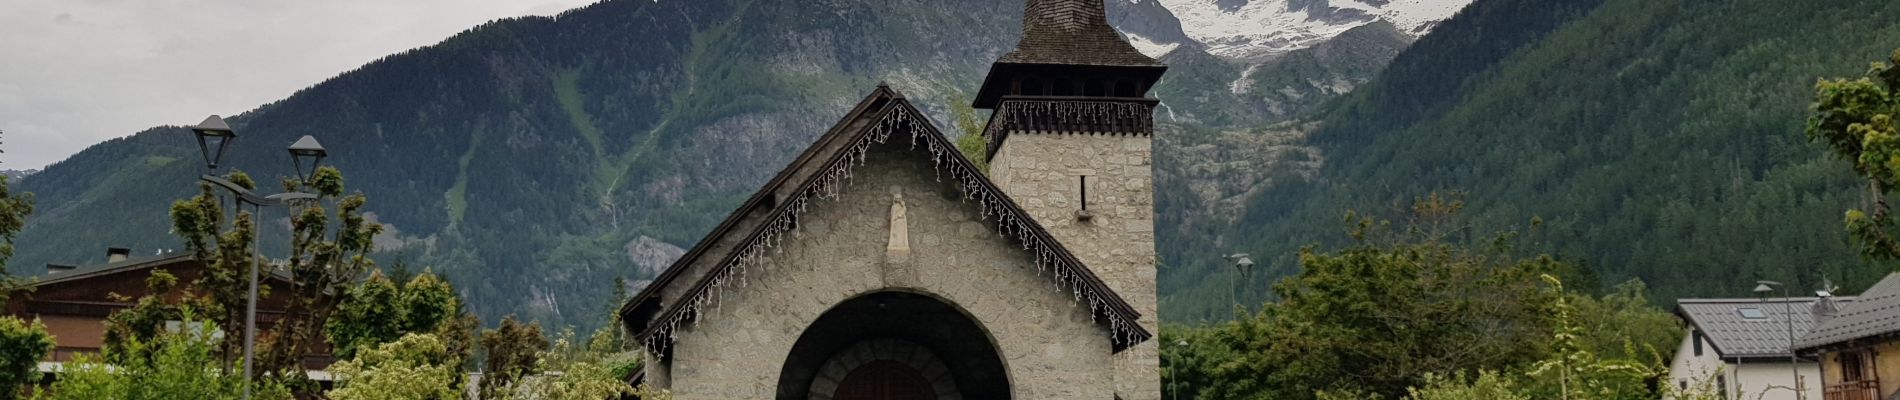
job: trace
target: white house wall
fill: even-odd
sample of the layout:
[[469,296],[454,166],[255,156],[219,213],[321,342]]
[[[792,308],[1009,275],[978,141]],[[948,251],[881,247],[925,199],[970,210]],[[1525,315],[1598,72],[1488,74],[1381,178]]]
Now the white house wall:
[[[1718,371],[1723,374],[1730,400],[1798,400],[1793,391],[1795,375],[1786,361],[1776,362],[1764,361],[1736,363],[1732,360],[1723,360],[1712,343],[1703,338],[1703,356],[1695,356],[1693,345],[1696,336],[1692,330],[1685,330],[1685,335],[1672,360],[1668,385],[1679,388],[1685,384],[1692,389],[1705,384],[1713,388],[1714,374]],[[1797,366],[1807,393],[1800,399],[1817,400],[1822,398],[1820,372],[1816,363],[1804,362]]]

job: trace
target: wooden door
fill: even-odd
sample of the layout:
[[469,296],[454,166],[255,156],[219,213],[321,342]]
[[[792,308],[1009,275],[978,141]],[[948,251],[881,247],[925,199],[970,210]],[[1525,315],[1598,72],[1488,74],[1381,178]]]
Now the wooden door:
[[892,361],[882,360],[868,363],[856,368],[845,377],[834,392],[833,399],[838,400],[935,400],[935,394],[930,384],[920,372],[907,365]]

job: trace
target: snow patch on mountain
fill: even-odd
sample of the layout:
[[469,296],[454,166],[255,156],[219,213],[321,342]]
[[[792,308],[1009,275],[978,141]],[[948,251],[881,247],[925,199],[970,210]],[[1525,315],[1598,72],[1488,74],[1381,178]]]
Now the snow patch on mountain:
[[1192,39],[1205,45],[1209,53],[1222,57],[1250,59],[1269,57],[1312,46],[1330,39],[1348,30],[1380,20],[1391,22],[1404,32],[1415,37],[1422,36],[1439,22],[1452,16],[1469,4],[1472,0],[1157,0],[1177,17],[1184,32]]
[[1181,46],[1181,43],[1163,43],[1132,32],[1124,32],[1124,34],[1132,45],[1140,52],[1151,57],[1159,57],[1168,53]]
[[1240,74],[1239,78],[1234,81],[1230,84],[1230,91],[1237,95],[1249,93],[1254,81],[1251,76],[1265,64],[1255,64],[1249,66]]

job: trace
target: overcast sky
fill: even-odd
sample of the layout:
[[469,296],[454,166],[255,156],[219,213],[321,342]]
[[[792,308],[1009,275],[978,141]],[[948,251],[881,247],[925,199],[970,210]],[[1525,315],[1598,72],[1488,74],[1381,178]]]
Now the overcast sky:
[[433,43],[488,20],[523,15],[550,15],[597,1],[593,0],[0,0],[0,129],[1,169],[36,169],[65,158],[91,144],[155,126],[193,124],[208,114],[233,115],[284,97],[293,92],[388,54]]

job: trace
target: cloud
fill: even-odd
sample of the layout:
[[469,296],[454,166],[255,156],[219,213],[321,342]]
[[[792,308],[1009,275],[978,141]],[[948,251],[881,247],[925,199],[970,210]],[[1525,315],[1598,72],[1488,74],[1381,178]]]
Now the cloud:
[[0,3],[0,91],[1,169],[39,168],[62,159],[94,143],[160,125],[190,124],[208,114],[235,115],[386,55],[437,42],[470,27],[493,19],[526,15],[549,15],[596,0],[83,0],[13,0]]

